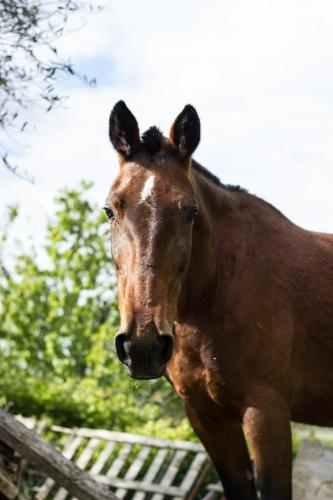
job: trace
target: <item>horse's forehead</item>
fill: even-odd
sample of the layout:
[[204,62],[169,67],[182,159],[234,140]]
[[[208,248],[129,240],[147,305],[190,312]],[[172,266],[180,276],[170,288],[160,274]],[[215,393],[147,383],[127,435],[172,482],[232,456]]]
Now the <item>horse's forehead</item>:
[[128,164],[125,169],[124,167],[114,182],[111,188],[111,192],[115,193],[122,196],[128,196],[140,198],[141,194],[153,192],[154,187],[156,190],[157,184],[157,177],[156,173],[146,168],[141,167],[135,164]]
[[171,169],[161,172],[159,168],[148,168],[133,162],[128,162],[121,170],[119,175],[116,179],[111,188],[111,192],[115,193],[120,196],[137,198],[138,202],[147,200],[149,197],[157,196],[161,193],[165,194],[170,192],[177,191],[186,185],[186,183],[181,172],[179,172],[179,175],[175,176]]
[[111,187],[111,190],[121,192],[130,190],[138,185],[142,183],[142,179],[144,179],[146,175],[145,169],[141,168],[135,163],[130,163],[124,166],[123,166],[119,174],[116,178]]

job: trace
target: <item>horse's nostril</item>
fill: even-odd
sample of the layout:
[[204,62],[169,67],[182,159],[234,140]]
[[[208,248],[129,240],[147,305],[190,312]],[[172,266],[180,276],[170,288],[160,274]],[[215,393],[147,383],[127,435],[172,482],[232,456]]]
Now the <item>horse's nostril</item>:
[[167,363],[170,359],[172,355],[174,342],[173,336],[167,333],[155,334],[153,338],[143,341],[127,332],[121,332],[115,335],[115,347],[118,358],[130,371],[130,375],[143,378],[154,378],[161,375]]
[[162,362],[167,363],[170,359],[172,355],[173,352],[174,342],[173,336],[169,334],[161,334],[160,339],[163,343],[164,344],[162,348],[161,354]]
[[117,355],[120,361],[125,364],[128,365],[130,360],[129,361],[128,350],[126,344],[128,344],[129,334],[125,333],[117,333],[115,337],[115,347]]

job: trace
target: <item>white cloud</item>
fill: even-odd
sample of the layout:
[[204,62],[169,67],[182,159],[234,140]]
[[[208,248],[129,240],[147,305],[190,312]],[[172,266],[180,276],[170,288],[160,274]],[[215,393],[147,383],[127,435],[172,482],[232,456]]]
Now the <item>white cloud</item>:
[[115,156],[108,142],[107,123],[111,106],[120,98],[125,99],[137,116],[143,130],[155,122],[167,133],[175,116],[188,101],[195,105],[201,117],[203,139],[195,157],[225,181],[240,184],[273,203],[295,222],[308,228],[332,232],[333,128],[333,34],[331,27],[333,4],[328,0],[304,0],[269,2],[264,0],[224,2],[219,1],[167,0],[134,2],[129,0],[108,1],[106,12],[89,18],[84,29],[64,39],[61,45],[64,52],[88,67],[95,59],[104,62],[97,69],[102,79],[110,70],[113,83],[94,89],[74,88],[67,110],[58,111],[43,118],[29,148],[19,161],[37,177],[36,187],[21,183],[0,170],[1,205],[20,199],[24,212],[31,222],[22,227],[23,234],[30,230],[37,234],[51,208],[51,200],[59,186],[76,183],[82,178],[95,180],[96,186],[92,196],[101,204],[117,169]]

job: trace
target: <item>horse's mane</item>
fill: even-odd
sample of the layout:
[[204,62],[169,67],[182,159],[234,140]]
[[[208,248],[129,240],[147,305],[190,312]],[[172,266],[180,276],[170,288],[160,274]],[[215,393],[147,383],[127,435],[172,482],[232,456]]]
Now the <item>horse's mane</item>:
[[247,193],[248,191],[240,186],[238,185],[225,184],[221,182],[221,180],[207,169],[196,161],[192,159],[192,168],[193,168],[197,171],[202,174],[210,180],[215,184],[225,189],[236,192],[240,192]]
[[[163,135],[159,128],[155,126],[151,126],[147,131],[142,134],[142,142],[145,148],[149,154],[153,155],[157,153],[161,148],[163,144]],[[210,171],[194,160],[192,160],[192,167],[197,171],[202,174],[216,185],[228,190],[236,192],[247,192],[245,189],[238,185],[223,184],[217,176],[210,172]]]

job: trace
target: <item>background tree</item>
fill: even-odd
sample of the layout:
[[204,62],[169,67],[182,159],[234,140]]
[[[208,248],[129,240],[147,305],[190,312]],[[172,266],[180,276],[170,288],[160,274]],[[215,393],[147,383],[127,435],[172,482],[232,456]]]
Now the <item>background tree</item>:
[[[115,298],[116,287],[114,271],[110,259],[109,227],[104,213],[88,201],[87,192],[90,185],[83,183],[79,191],[66,190],[57,197],[57,210],[47,229],[44,258],[38,257],[34,251],[22,253],[15,258],[11,265],[5,259],[4,268],[0,274],[0,393],[3,404],[10,404],[13,412],[37,417],[48,416],[54,421],[68,426],[79,425],[145,432],[167,437],[191,437],[192,432],[184,417],[182,404],[173,389],[166,380],[140,382],[131,380],[116,357],[113,346],[113,336],[118,327],[119,316]],[[12,207],[8,213],[8,222],[3,225],[0,243],[3,248],[6,243],[6,234],[17,214],[17,207]]]
[[64,61],[58,53],[56,43],[69,29],[69,21],[75,13],[97,10],[102,7],[85,0],[1,0],[0,5],[0,126],[2,138],[0,144],[0,157],[4,166],[15,174],[25,178],[30,178],[28,174],[20,171],[13,165],[10,159],[9,142],[9,135],[25,131],[29,125],[28,113],[34,108],[41,108],[48,112],[63,101],[65,96],[58,92],[57,87],[64,79],[76,75],[91,84],[96,83],[77,73],[71,61]]

